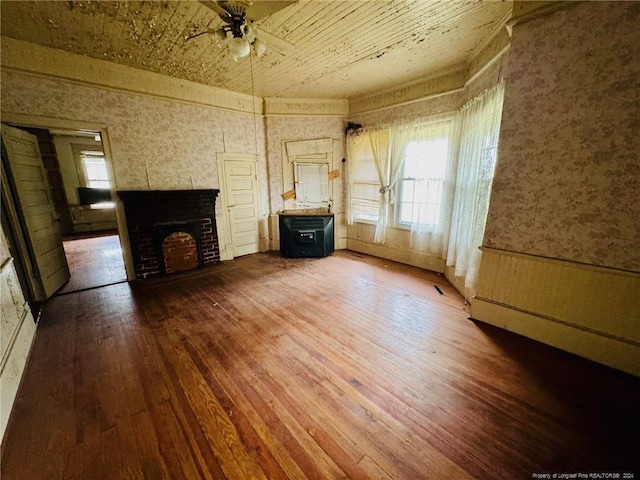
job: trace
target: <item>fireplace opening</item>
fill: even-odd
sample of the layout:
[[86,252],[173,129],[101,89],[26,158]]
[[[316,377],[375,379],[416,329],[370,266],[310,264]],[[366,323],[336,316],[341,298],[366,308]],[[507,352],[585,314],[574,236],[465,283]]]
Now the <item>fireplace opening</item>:
[[194,269],[199,266],[198,249],[195,238],[189,232],[178,231],[167,236],[162,243],[162,254],[164,258],[164,265],[166,273],[172,273]]
[[188,220],[186,221],[177,221],[157,223],[153,224],[152,231],[155,249],[158,253],[160,268],[166,274],[198,268],[204,264],[203,258],[202,239],[200,221],[196,220]]

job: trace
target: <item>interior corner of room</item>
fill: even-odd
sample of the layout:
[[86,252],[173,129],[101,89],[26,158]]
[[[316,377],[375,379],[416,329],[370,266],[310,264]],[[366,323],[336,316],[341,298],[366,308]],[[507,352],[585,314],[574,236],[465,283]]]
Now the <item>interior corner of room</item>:
[[[39,329],[38,308],[56,295],[71,299],[70,293],[128,281],[136,285],[214,270],[247,255],[280,255],[289,262],[313,256],[317,262],[341,249],[411,266],[442,276],[458,292],[469,317],[636,377],[640,377],[640,288],[638,103],[640,2],[461,2],[428,10],[442,19],[426,31],[406,18],[411,3],[416,15],[427,16],[427,2],[273,2],[267,15],[238,29],[225,1],[142,3],[137,14],[124,2],[2,2],[2,244],[2,436]],[[111,33],[108,42],[78,40],[82,24],[100,20]],[[383,9],[389,17],[390,44],[383,44],[373,26]],[[438,42],[458,29],[474,32],[462,36],[458,53]],[[354,39],[343,22],[358,12]],[[127,15],[148,19],[142,32]],[[190,18],[188,25],[174,25],[176,18]],[[126,30],[118,41],[112,32]],[[431,41],[439,50],[425,49]]]

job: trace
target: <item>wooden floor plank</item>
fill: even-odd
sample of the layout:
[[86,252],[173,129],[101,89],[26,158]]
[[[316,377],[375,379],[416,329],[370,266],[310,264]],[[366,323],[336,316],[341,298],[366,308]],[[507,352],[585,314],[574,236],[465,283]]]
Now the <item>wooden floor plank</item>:
[[[308,382],[301,388],[295,388],[288,383],[288,378],[305,378],[306,376],[299,368],[293,368],[295,363],[295,359],[283,357],[284,362],[275,364],[276,365],[287,365],[289,369],[276,371],[273,376],[280,378],[289,391],[298,391],[302,393],[297,396],[298,402],[303,395],[306,390],[314,390],[313,385]],[[267,335],[263,328],[259,328],[254,325],[254,330],[246,330],[246,334],[243,338],[251,339],[256,338],[262,338],[265,342]],[[285,350],[284,346],[287,336],[277,336],[277,341],[272,343],[274,351],[281,353]],[[349,478],[363,478],[364,473],[360,471],[357,472],[352,471],[348,472]],[[254,303],[254,308],[260,308],[251,299],[250,297],[246,297],[242,305],[246,306]],[[324,408],[316,403],[315,405],[308,405],[309,409],[330,411],[331,409]],[[330,425],[326,422],[322,424],[324,429],[330,429]],[[289,411],[297,409],[289,403],[287,407]],[[268,312],[260,309],[265,316],[260,318],[264,319],[268,316]],[[335,435],[344,437],[339,431],[333,430]],[[234,311],[241,317],[237,307],[233,307]],[[313,429],[315,432],[317,429],[307,425],[306,430]],[[353,466],[347,463],[343,465],[347,466],[346,470]],[[348,444],[343,447],[348,451],[350,446]],[[319,386],[319,381],[314,379],[311,383],[316,382]],[[339,453],[340,449],[334,447],[335,451]],[[360,459],[363,455],[359,454],[356,459]],[[302,423],[308,422],[308,419],[303,419]],[[280,399],[287,395],[279,395]],[[298,410],[298,418],[302,416]],[[282,319],[282,316],[277,316],[278,319]],[[316,402],[319,397],[316,395]],[[220,300],[220,304],[225,303]],[[361,439],[356,437],[356,441]],[[346,442],[351,442],[348,438]],[[326,449],[327,445],[322,447]],[[341,455],[335,455],[336,458]],[[415,479],[415,471],[413,477]],[[411,476],[406,478],[412,478]]]
[[104,235],[85,236],[81,238],[72,238],[64,239],[63,244],[65,255],[70,272],[70,280],[56,294],[62,294],[123,282],[127,280],[119,236],[115,234],[102,234]]
[[2,450],[1,474],[3,479],[270,479],[313,479],[532,478],[533,472],[639,472],[636,449],[640,380],[498,329],[469,320],[464,301],[440,274],[342,250],[324,259],[284,259],[274,253],[250,255],[194,272],[57,296],[46,305]]
[[[271,399],[270,407],[276,411],[282,426],[287,432],[287,444],[292,444],[292,438],[300,445],[294,458],[305,465],[305,470],[309,471],[310,464],[315,466],[310,473],[312,478],[324,478],[323,474],[315,475],[316,472],[323,472],[331,478],[344,478],[344,474],[332,458],[327,456],[323,446],[314,441],[309,423],[296,404],[288,394],[282,380],[274,381],[273,375],[267,368],[267,364],[260,364],[253,358],[255,353],[245,348],[244,344],[235,341],[231,336],[227,336],[226,342],[217,345],[218,356],[226,360],[227,368],[231,368],[232,361],[242,377],[241,382],[246,383],[251,382],[252,386],[261,397]],[[246,339],[251,337],[241,336]]]

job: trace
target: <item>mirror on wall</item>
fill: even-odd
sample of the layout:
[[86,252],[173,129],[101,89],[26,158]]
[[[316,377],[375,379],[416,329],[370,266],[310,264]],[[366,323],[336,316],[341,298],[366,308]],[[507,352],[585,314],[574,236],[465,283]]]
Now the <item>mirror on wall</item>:
[[283,188],[282,197],[284,201],[284,211],[297,209],[312,210],[319,209],[326,211],[331,208],[335,194],[331,174],[334,169],[333,160],[333,140],[329,138],[288,141],[283,143],[283,157],[288,160],[283,162]]
[[299,207],[317,207],[329,205],[330,199],[328,174],[330,166],[326,163],[300,163],[296,162],[294,165],[294,176],[295,194],[297,201]]

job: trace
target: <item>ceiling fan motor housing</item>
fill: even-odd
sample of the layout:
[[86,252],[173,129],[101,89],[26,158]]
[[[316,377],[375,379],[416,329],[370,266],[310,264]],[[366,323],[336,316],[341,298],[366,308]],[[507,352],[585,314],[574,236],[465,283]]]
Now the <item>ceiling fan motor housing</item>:
[[247,21],[245,8],[241,5],[231,2],[221,2],[220,7],[226,11],[230,15],[226,16],[220,15],[223,21],[229,25],[222,28],[226,31],[230,31],[235,38],[242,38],[245,32],[245,28]]

